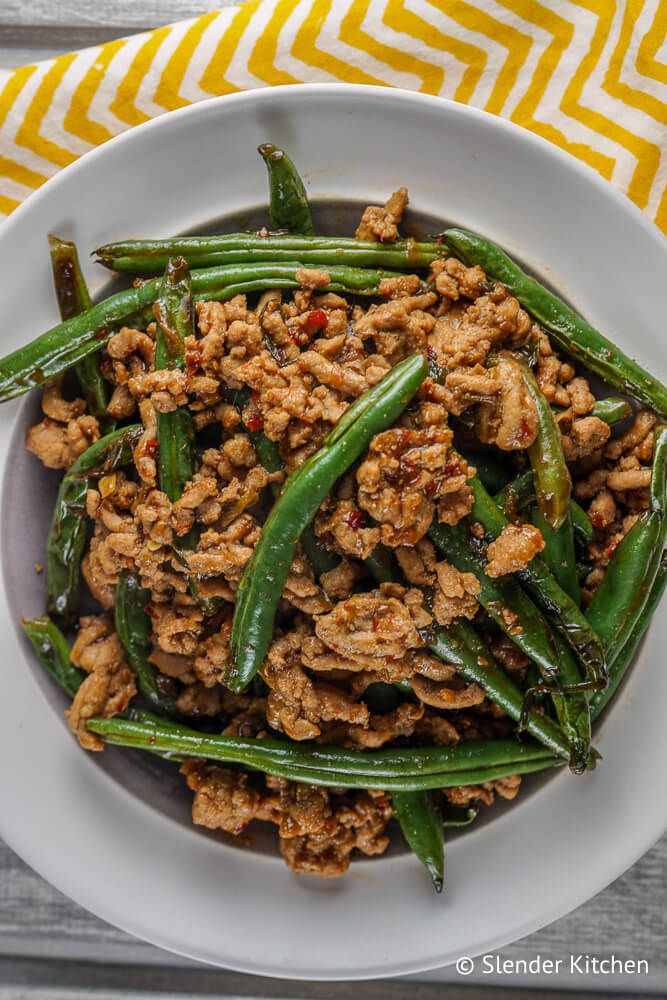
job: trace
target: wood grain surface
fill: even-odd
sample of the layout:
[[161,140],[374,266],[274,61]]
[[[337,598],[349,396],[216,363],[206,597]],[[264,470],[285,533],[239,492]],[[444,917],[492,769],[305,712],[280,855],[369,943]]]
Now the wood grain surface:
[[[285,983],[205,968],[139,941],[107,925],[61,895],[27,867],[8,847],[0,842],[0,1000],[84,1000],[117,1000],[138,997],[166,1000],[182,996],[290,998],[385,1000],[408,996],[413,1000],[444,997],[448,1000],[514,1000],[519,989],[526,1000],[573,1000],[595,992],[615,997],[667,996],[667,837],[621,878],[572,914],[501,951],[504,959],[559,958],[568,960],[571,954],[587,953],[592,956],[646,959],[650,967],[648,976],[573,976],[568,973],[554,977],[472,975],[465,979],[451,968],[405,980],[350,985]],[[0,68],[9,68],[228,5],[230,0],[196,3],[189,0],[31,0],[0,0]],[[612,830],[600,830],[600,851],[614,834]]]

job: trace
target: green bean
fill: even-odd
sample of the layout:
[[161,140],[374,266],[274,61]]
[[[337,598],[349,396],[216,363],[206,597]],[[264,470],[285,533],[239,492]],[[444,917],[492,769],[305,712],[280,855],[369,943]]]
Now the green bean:
[[84,671],[74,666],[71,661],[69,644],[60,630],[46,615],[34,619],[22,621],[22,626],[36,653],[42,665],[49,674],[70,697],[74,697],[79,687],[87,675]]
[[452,828],[461,828],[469,826],[477,817],[479,809],[475,807],[460,807],[448,806],[442,812],[442,822],[445,829]]
[[133,450],[143,430],[142,425],[132,425],[110,433],[93,444],[75,461],[60,483],[46,545],[46,600],[48,612],[64,624],[71,624],[78,613],[81,563],[88,533],[88,523],[86,513],[86,500],[92,477],[105,475],[133,461]]
[[[254,447],[258,458],[263,467],[271,473],[283,470],[283,464],[276,441],[269,440],[262,431],[256,432],[251,432],[245,425]],[[276,483],[277,490],[279,493],[280,485]]]
[[[533,476],[531,471],[527,471],[514,479],[494,496],[494,502],[510,521],[514,520],[524,507],[528,505],[535,497]],[[570,513],[575,534],[582,543],[587,545],[594,541],[595,531],[587,512],[572,498],[570,504]]]
[[567,760],[570,755],[570,746],[562,731],[548,716],[534,710],[524,712],[524,694],[497,663],[490,651],[471,625],[463,619],[459,619],[446,628],[439,628],[429,646],[430,651],[444,662],[456,666],[457,673],[468,682],[478,684],[484,691],[488,698],[502,709],[516,722],[521,722],[526,731],[550,750]]
[[[306,192],[301,177],[289,156],[271,143],[260,145],[258,150],[266,165],[269,177],[269,203],[272,226],[296,234],[310,236],[315,234]],[[334,569],[340,560],[318,543],[312,523],[304,529],[301,538],[301,545],[316,577]],[[276,455],[270,454],[262,440],[269,442],[261,430],[256,436],[259,440],[260,452],[264,451],[276,468],[283,468],[277,445],[272,442]],[[264,248],[260,253],[267,253]],[[289,254],[290,250],[282,252]]]
[[[594,682],[604,678],[605,666],[605,656],[600,641],[577,605],[558,583],[543,559],[538,554],[517,575],[541,609],[552,618],[562,634],[586,668],[587,677]],[[473,478],[470,482],[472,487],[474,500],[472,519],[481,523],[489,537],[496,538],[509,522],[479,481]]]
[[[197,291],[193,296],[194,302],[207,301],[226,301],[238,295],[249,295],[269,289],[297,290],[302,287],[295,277],[279,277],[268,273],[254,280],[245,280],[232,285],[224,284],[214,285],[201,291]],[[343,280],[332,280],[329,284],[318,289],[319,292],[335,292],[360,296],[373,296],[379,294],[379,279],[375,283],[369,279],[368,284],[357,287],[352,287]],[[280,265],[264,265],[268,271],[275,271]],[[395,272],[382,272],[385,277],[396,276]],[[192,272],[193,282],[197,276],[197,272]],[[333,268],[327,268],[329,274]]]
[[593,541],[595,536],[595,530],[587,513],[576,501],[572,500],[570,504],[570,513],[572,520],[575,536],[582,544],[587,545]]
[[[159,292],[162,279],[156,278],[135,287],[116,293],[83,313],[52,328],[28,344],[0,359],[0,401],[15,397],[62,373],[82,359],[102,349],[118,323],[125,323],[152,305]],[[267,288],[298,287],[296,273],[303,265],[296,263],[274,265],[247,263],[192,272],[192,288],[195,301],[208,299],[224,301],[235,296]],[[395,272],[335,266],[327,269],[332,282],[322,290],[342,291],[364,295],[377,293],[382,278],[395,276]]]
[[150,591],[142,588],[138,577],[134,572],[123,571],[116,588],[114,610],[115,628],[129,664],[135,675],[140,692],[152,708],[159,713],[175,714],[176,710],[174,700],[160,688],[160,672],[147,660],[152,650],[151,627],[151,620],[145,609],[151,598]]
[[304,184],[291,158],[281,149],[270,143],[264,143],[257,148],[266,165],[269,176],[269,204],[272,226],[276,229],[306,235],[312,235],[314,231],[311,215]]
[[495,780],[512,775],[530,773],[559,765],[559,759],[542,748],[520,744],[514,740],[470,741],[453,747],[421,748],[350,752],[337,747],[306,746],[270,739],[250,739],[206,734],[142,713],[143,722],[117,717],[109,719],[95,718],[87,723],[88,728],[109,743],[188,757],[195,757],[237,764],[267,773],[314,785],[385,790],[391,792],[453,787]]
[[667,582],[667,561],[663,557],[643,607],[635,619],[625,641],[615,656],[611,660],[609,672],[609,681],[606,689],[595,693],[590,702],[591,718],[596,719],[614,696],[620,685],[628,668],[634,660],[635,655],[664,593]]
[[407,694],[408,698],[415,698],[414,691],[406,681],[407,693],[402,686],[402,682],[390,683],[374,682],[364,689],[362,699],[368,707],[372,714],[385,714],[395,709],[402,701],[401,695]]
[[66,625],[72,623],[78,612],[81,564],[88,534],[88,523],[86,511],[87,492],[91,484],[88,479],[66,476],[61,480],[47,540],[46,551],[46,603],[48,612]]
[[503,363],[512,365],[519,373],[527,392],[535,407],[538,428],[535,441],[527,450],[533,473],[536,498],[540,510],[548,524],[557,532],[567,517],[571,494],[571,478],[563,453],[561,434],[550,406],[529,368],[512,358],[503,356]]
[[[85,671],[76,667],[71,661],[71,649],[64,635],[46,615],[32,620],[23,620],[22,625],[42,666],[70,698],[74,698],[79,688],[88,675]],[[156,718],[144,711],[131,706],[115,718],[149,723]],[[169,754],[164,754],[150,747],[146,747],[147,752],[163,757],[173,757]],[[168,720],[160,719],[161,724],[168,724]]]
[[[561,729],[550,718],[534,710],[525,711],[524,694],[507,674],[497,663],[491,652],[468,621],[459,618],[446,627],[438,627],[428,645],[431,652],[445,663],[453,665],[462,678],[481,687],[489,699],[547,748],[567,760],[570,754],[570,747]],[[392,687],[406,695],[414,697],[414,693],[408,680],[395,683]]]
[[[556,647],[554,638],[540,612],[517,582],[509,577],[493,579],[486,575],[483,558],[471,548],[467,525],[461,523],[451,528],[434,522],[429,530],[430,537],[442,554],[461,572],[471,572],[476,576],[481,588],[476,598],[500,628],[525,654],[537,664],[546,683],[555,687],[551,694],[560,725],[567,738],[570,749],[569,764],[574,773],[581,773],[590,764],[590,721],[586,698],[575,690],[581,680],[577,665],[566,646]],[[561,693],[557,687],[576,688],[572,693]]]
[[[259,145],[258,150],[266,165],[269,177],[269,202],[272,225],[296,235],[313,237],[314,229],[306,192],[300,176],[290,157],[271,143]],[[339,564],[339,558],[319,544],[312,522],[306,526],[301,537],[301,545],[316,577],[332,570]],[[277,445],[273,444],[279,459],[277,468],[283,468]],[[267,249],[259,249],[259,254],[267,254]],[[294,251],[286,250],[281,252],[288,255]],[[258,438],[264,438],[263,433],[259,431]],[[264,445],[260,439],[260,449]]]
[[667,387],[639,365],[576,313],[558,297],[528,275],[495,244],[481,236],[460,228],[452,228],[445,232],[444,239],[452,251],[467,265],[480,264],[491,280],[502,282],[528,312],[534,316],[560,348],[618,390],[655,409],[663,416],[667,416]]
[[289,262],[297,259],[301,264],[320,267],[344,263],[356,267],[381,267],[402,270],[418,270],[428,268],[433,261],[448,254],[441,244],[404,240],[386,244],[340,237],[306,236],[297,234],[260,236],[243,233],[200,237],[179,237],[163,240],[139,240],[112,244],[101,247],[96,251],[98,262],[115,271],[136,274],[154,274],[164,269],[170,257],[184,257],[192,268],[199,268],[246,262]]
[[[324,547],[318,540],[312,522],[304,528],[301,537],[301,546],[317,578],[332,570],[339,564],[340,560],[338,556]],[[245,423],[246,430],[250,437],[260,462],[269,472],[280,471],[284,468],[277,443],[268,439],[262,430],[251,431]],[[371,574],[378,583],[390,581],[391,576],[387,566],[388,554],[383,547],[377,546],[373,553],[364,561]],[[280,484],[276,483],[271,485],[275,497],[280,493]]]
[[284,586],[299,538],[335,482],[363,452],[374,435],[395,421],[405,408],[427,374],[427,363],[422,355],[413,355],[392,369],[379,384],[366,392],[352,404],[316,453],[308,459],[290,476],[263,527],[261,537],[239,583],[231,639],[231,661],[225,682],[235,691],[241,691],[252,678],[263,661],[271,639],[276,608]]
[[332,552],[323,547],[319,542],[315,533],[312,523],[304,528],[300,538],[301,545],[316,577],[321,577],[324,573],[329,572],[339,565],[340,559]]
[[649,490],[649,509],[665,517],[667,516],[667,424],[662,424],[656,427],[654,434],[653,464]]
[[[155,370],[184,368],[184,340],[194,333],[191,281],[187,265],[183,259],[177,258],[169,261],[166,268],[161,291],[154,306],[157,327],[155,357]],[[159,487],[174,502],[180,499],[187,483],[194,474],[193,444],[195,433],[191,415],[187,407],[178,407],[171,412],[157,412],[158,462]]]
[[651,479],[649,508],[643,512],[627,534],[619,542],[609,562],[605,574],[588,607],[586,616],[612,657],[625,647],[649,598],[659,571],[667,537],[667,519],[665,489],[665,481],[667,462],[667,425],[660,425],[655,434],[653,469]]
[[[573,599],[562,589],[540,555],[536,555],[517,576],[541,609],[554,623],[565,640],[574,651],[585,668],[587,680],[592,683],[602,683],[606,676],[605,654],[601,642],[594,629]],[[474,502],[471,516],[474,521],[481,523],[488,537],[496,538],[507,525],[508,521],[478,479],[474,478],[469,481],[472,489]]]
[[538,508],[534,508],[531,513],[532,524],[539,529],[542,535],[545,545],[542,558],[560,587],[579,607],[581,600],[581,595],[576,565],[574,542],[573,520],[569,511],[559,530],[555,531]]
[[97,440],[84,452],[77,458],[67,472],[67,476],[76,477],[93,476],[97,477],[107,475],[132,461],[134,449],[144,429],[141,424],[133,424],[115,430]]
[[[218,751],[222,754],[249,754],[270,764],[297,766],[305,772],[336,770],[358,777],[373,775],[380,780],[388,780],[400,773],[409,773],[415,770],[425,774],[479,770],[529,761],[551,761],[554,755],[544,748],[529,741],[522,742],[512,739],[466,741],[452,746],[426,747],[399,746],[362,751],[311,743],[297,743],[279,738],[251,738],[205,733],[173,720],[158,717],[144,709],[133,712],[134,719],[158,738],[164,733],[176,734],[182,742],[180,750],[188,756],[208,757],[208,753],[197,753],[199,748]],[[104,725],[111,736],[117,727]],[[141,738],[145,730],[139,729],[135,733]],[[127,727],[119,726],[119,734]],[[231,755],[219,758],[232,760]],[[129,733],[135,732],[130,726]]]
[[597,400],[592,410],[590,415],[602,420],[609,425],[613,425],[622,421],[628,418],[632,415],[632,407],[628,401],[624,399],[616,397],[608,397],[608,398]]
[[379,543],[373,550],[370,555],[363,560],[365,566],[374,580],[378,585],[391,582],[393,578],[391,554],[387,548]]
[[576,564],[576,568],[577,576],[580,586],[584,584],[591,571],[591,565],[583,561],[579,560]]
[[[263,421],[259,420],[257,425],[249,425],[243,417],[245,409],[251,399],[251,392],[246,386],[230,395],[230,402],[237,410],[243,420],[244,429],[251,441],[261,465],[270,473],[282,471],[284,467],[280,453],[278,443],[267,438],[263,429]],[[271,486],[275,495],[280,491],[280,484],[276,483]]]
[[392,797],[393,812],[400,825],[405,841],[428,872],[436,892],[442,892],[444,877],[444,830],[442,820],[434,802],[432,794],[427,791],[393,792]]
[[[301,545],[314,573],[318,577],[338,566],[339,559],[320,544],[315,534],[314,527],[310,523],[304,530],[301,537]],[[281,471],[284,467],[277,442],[270,440],[260,428],[251,428],[244,422],[246,432],[250,438],[258,458],[263,467],[271,473]],[[235,393],[233,403],[242,415],[245,407],[250,398],[250,390],[244,389]],[[281,483],[271,483],[271,489],[275,497],[279,495],[281,488]]]
[[500,457],[492,452],[481,452],[459,449],[459,450],[470,466],[475,468],[477,476],[488,491],[495,494],[506,486],[508,479],[508,473],[512,473],[508,467],[507,456]]
[[[532,470],[528,470],[510,481],[493,497],[494,503],[509,521],[514,521],[526,506],[535,499],[534,480]],[[484,482],[483,484],[487,490],[489,489]]]
[[[91,308],[92,302],[80,265],[76,245],[72,242],[62,240],[49,233],[50,251],[54,284],[62,321],[72,318]],[[114,425],[107,412],[108,394],[107,385],[101,373],[98,359],[92,355],[81,360],[76,366],[76,374],[90,413],[100,421],[105,433],[112,430]]]

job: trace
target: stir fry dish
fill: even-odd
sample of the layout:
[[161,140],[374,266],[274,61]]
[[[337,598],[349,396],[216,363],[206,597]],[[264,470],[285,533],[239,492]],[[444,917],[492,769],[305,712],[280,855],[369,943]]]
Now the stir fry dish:
[[270,177],[267,228],[258,232],[128,241],[98,248],[97,261],[133,283],[93,305],[72,243],[49,237],[61,323],[0,361],[0,399],[41,387],[42,420],[27,433],[26,447],[47,467],[64,471],[45,548],[45,615],[22,623],[40,662],[72,700],[65,716],[83,748],[95,752],[112,743],[166,758],[193,794],[193,823],[242,838],[254,821],[276,825],[281,855],[294,872],[338,876],[356,853],[379,856],[388,847],[392,821],[441,890],[446,830],[474,822],[480,807],[517,796],[523,775],[566,766],[574,776],[605,765],[594,745],[593,724],[622,683],[665,587],[667,389],[487,239],[456,227],[423,242],[398,233],[409,196],[404,188],[364,211],[354,237],[316,235],[302,180],[286,153],[270,144],[259,147]]

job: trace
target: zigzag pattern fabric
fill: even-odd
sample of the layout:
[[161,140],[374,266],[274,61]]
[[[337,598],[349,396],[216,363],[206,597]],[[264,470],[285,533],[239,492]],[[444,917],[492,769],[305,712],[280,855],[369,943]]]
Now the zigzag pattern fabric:
[[0,213],[9,214],[48,178],[82,154],[124,130],[163,113],[209,97],[257,87],[306,82],[347,82],[394,86],[442,96],[482,108],[524,126],[581,159],[623,191],[667,233],[667,0],[374,0],[249,0],[242,4],[151,31],[0,74]]

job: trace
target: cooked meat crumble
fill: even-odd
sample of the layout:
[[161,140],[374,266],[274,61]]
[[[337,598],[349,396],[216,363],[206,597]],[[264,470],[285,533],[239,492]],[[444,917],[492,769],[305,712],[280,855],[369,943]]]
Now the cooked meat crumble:
[[[521,684],[529,669],[527,658],[489,620],[479,606],[480,581],[442,558],[427,535],[431,525],[468,523],[490,579],[521,571],[546,545],[541,533],[520,511],[508,511],[511,523],[487,545],[481,526],[472,524],[474,468],[458,450],[459,437],[483,450],[501,449],[510,478],[524,468],[524,455],[538,437],[538,410],[508,352],[523,351],[556,415],[576,499],[587,508],[596,535],[581,557],[584,602],[590,600],[617,545],[647,506],[656,415],[642,408],[617,432],[592,412],[596,401],[587,380],[556,352],[548,338],[504,286],[489,281],[483,270],[443,256],[425,273],[384,278],[374,298],[359,299],[327,290],[329,272],[302,266],[295,291],[196,303],[196,332],[185,340],[184,369],[155,370],[156,326],[120,328],[101,351],[101,370],[110,387],[109,415],[143,425],[131,465],[88,483],[84,510],[92,527],[82,563],[83,580],[102,613],[80,617],[71,659],[87,674],[67,713],[70,726],[86,750],[102,750],[103,742],[86,728],[86,719],[125,712],[138,692],[111,615],[122,573],[133,570],[147,593],[145,611],[150,620],[150,661],[171,693],[179,716],[205,722],[206,730],[242,737],[277,738],[358,749],[406,745],[450,746],[468,740],[509,735],[513,724],[480,688],[428,651],[435,630],[466,619],[482,629],[501,669]],[[313,539],[332,560],[319,573],[311,563],[305,539],[298,547],[283,590],[271,645],[253,688],[236,696],[225,687],[233,612],[241,577],[257,545],[273,492],[316,450],[355,400],[415,351],[428,356],[431,373],[399,421],[373,437],[361,458],[338,482],[313,519]],[[370,856],[385,852],[393,806],[386,792],[325,789],[191,759],[180,766],[193,795],[192,822],[239,837],[256,821],[275,825],[282,855],[292,871],[331,877],[345,873],[355,852]],[[43,419],[27,433],[26,446],[47,468],[66,470],[102,433],[81,397],[68,398],[60,378],[42,391]],[[158,416],[187,407],[199,439],[196,470],[176,501],[158,487]],[[383,206],[368,206],[355,233],[358,240],[392,244],[397,238],[409,195],[400,187]],[[515,798],[521,778],[443,789],[443,803],[457,806]],[[260,430],[280,456],[282,468],[264,468],[257,436]],[[376,582],[371,560],[384,550],[397,582]],[[378,684],[394,696],[390,706],[378,711],[372,695]]]

